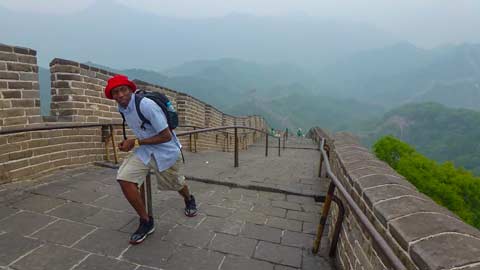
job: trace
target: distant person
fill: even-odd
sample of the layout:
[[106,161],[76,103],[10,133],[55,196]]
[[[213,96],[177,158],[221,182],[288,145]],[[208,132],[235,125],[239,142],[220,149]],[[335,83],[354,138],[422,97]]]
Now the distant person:
[[302,137],[303,135],[302,129],[300,128],[298,128],[297,131],[297,137]]
[[139,189],[151,169],[155,174],[159,190],[176,190],[183,196],[185,204],[184,214],[189,217],[196,216],[197,210],[194,196],[190,194],[188,187],[185,182],[185,177],[179,174],[179,157],[181,145],[174,132],[169,129],[168,123],[165,115],[161,108],[153,101],[145,97],[141,99],[140,104],[141,112],[150,123],[145,124],[143,129],[136,109],[135,100],[138,96],[134,94],[137,86],[124,75],[116,75],[108,80],[104,95],[109,99],[114,99],[118,104],[118,109],[124,116],[126,122],[137,138],[123,140],[118,146],[121,151],[128,152],[133,150],[124,160],[117,172],[117,180],[120,185],[125,197],[140,217],[139,228],[131,235],[130,244],[139,244],[150,234],[155,230],[153,217],[148,215]]

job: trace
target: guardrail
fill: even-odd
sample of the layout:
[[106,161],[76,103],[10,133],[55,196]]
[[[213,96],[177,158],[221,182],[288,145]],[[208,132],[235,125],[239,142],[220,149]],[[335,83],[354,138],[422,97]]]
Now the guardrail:
[[[371,237],[374,243],[385,256],[390,266],[397,270],[405,270],[407,269],[380,234],[376,230],[374,226],[356,203],[343,185],[332,171],[329,161],[329,154],[325,149],[330,150],[328,146],[325,145],[326,139],[320,136],[320,134],[314,134],[318,137],[314,140],[319,140],[319,149],[321,153],[319,168],[319,177],[321,173],[323,165],[325,164],[326,176],[331,180],[326,198],[323,206],[322,213],[313,249],[314,253],[318,252],[327,218],[329,213],[331,202],[337,200],[334,194],[336,187],[345,200],[362,225]],[[336,224],[332,246],[336,246],[336,242],[338,241],[338,232],[340,228],[340,224]]]

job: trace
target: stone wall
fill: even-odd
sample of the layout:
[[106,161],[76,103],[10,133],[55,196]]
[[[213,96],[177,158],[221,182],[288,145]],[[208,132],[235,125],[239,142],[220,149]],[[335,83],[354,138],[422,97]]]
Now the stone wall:
[[[412,270],[417,269],[477,269],[480,265],[480,231],[463,222],[452,213],[421,193],[411,184],[385,163],[379,160],[365,148],[361,146],[355,138],[347,134],[337,134],[334,139],[334,150],[329,154],[333,172],[343,184],[357,204],[407,268]],[[372,242],[371,237],[360,223],[337,190],[335,194],[341,198],[346,209],[337,250],[336,259],[338,269],[383,269],[392,268],[388,264],[383,253]],[[333,224],[335,224],[338,208],[333,204],[328,238],[332,241]]]
[[[115,124],[114,136],[117,143],[123,140],[121,125],[122,121],[115,101],[106,99],[103,92],[107,80],[114,74],[105,70],[64,59],[55,59],[50,62],[52,99],[50,116],[40,117],[40,108],[38,74],[36,51],[31,49],[0,44],[0,131],[4,132],[29,127],[39,127],[82,124]],[[0,184],[32,178],[56,169],[86,164],[107,159],[105,140],[110,131],[99,126],[79,129],[66,128],[55,130],[24,132],[0,135]],[[224,121],[224,114],[210,105],[186,94],[137,80],[138,87],[153,91],[159,91],[165,93],[179,112],[180,125],[190,125],[198,127],[210,127],[222,125]],[[196,150],[225,150],[226,141],[222,131],[217,133],[201,134],[196,138]],[[190,150],[190,139],[188,135],[180,138],[185,150]],[[109,142],[109,159],[113,159],[111,142]],[[228,123],[235,123],[235,117],[230,116]],[[178,128],[177,131],[189,130],[192,128]],[[132,132],[127,129],[127,135],[132,137]],[[118,152],[121,159],[126,154]],[[233,142],[229,150],[233,150]]]

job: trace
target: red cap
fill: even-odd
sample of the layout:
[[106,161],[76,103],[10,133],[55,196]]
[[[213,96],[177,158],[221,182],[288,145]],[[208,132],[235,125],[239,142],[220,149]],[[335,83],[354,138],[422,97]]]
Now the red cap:
[[121,75],[116,75],[112,77],[108,80],[108,81],[104,91],[105,95],[108,99],[113,99],[111,92],[112,89],[123,85],[128,86],[132,91],[133,93],[136,89],[136,84],[129,80],[127,76]]

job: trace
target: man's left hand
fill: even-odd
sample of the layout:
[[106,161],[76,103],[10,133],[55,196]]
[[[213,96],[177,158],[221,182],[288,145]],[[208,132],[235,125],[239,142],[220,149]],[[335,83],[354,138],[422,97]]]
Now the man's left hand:
[[128,139],[121,142],[118,147],[119,147],[120,151],[127,152],[134,148],[135,144],[135,139]]

